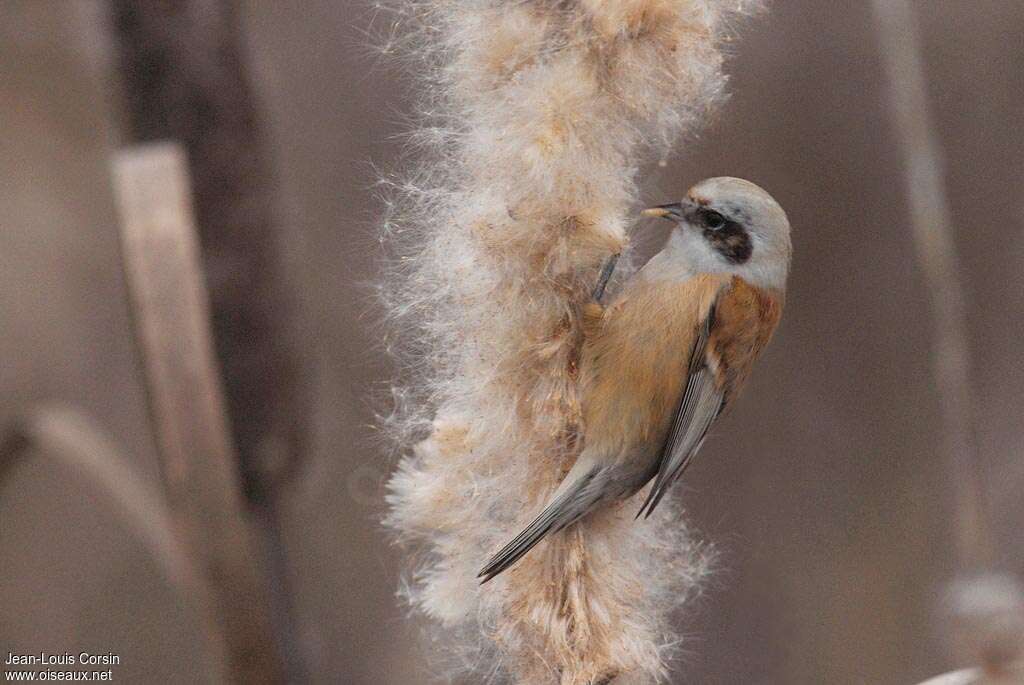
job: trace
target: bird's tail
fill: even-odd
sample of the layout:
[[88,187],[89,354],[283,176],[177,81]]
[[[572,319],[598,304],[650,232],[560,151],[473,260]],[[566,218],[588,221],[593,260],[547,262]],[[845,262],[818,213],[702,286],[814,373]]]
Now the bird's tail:
[[557,532],[572,524],[589,511],[601,498],[604,493],[602,473],[603,467],[586,464],[581,457],[556,491],[548,505],[520,534],[494,555],[478,575],[483,585],[518,561],[548,534]]

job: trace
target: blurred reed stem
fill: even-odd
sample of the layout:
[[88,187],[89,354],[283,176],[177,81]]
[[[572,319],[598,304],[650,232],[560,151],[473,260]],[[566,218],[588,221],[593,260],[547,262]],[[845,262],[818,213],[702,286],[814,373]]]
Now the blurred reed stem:
[[882,54],[888,77],[888,96],[896,136],[903,153],[905,180],[912,233],[931,306],[933,322],[932,368],[941,412],[947,479],[954,504],[952,525],[959,573],[946,592],[953,624],[950,641],[982,669],[948,674],[929,683],[1022,683],[1020,670],[1013,663],[1024,647],[1024,596],[1015,577],[995,572],[996,555],[991,506],[978,441],[977,409],[966,317],[967,300],[956,248],[954,222],[944,186],[944,162],[939,137],[930,113],[918,22],[909,0],[871,0]]
[[906,190],[909,203],[911,228],[932,311],[933,333],[932,368],[942,416],[944,452],[949,486],[955,503],[954,530],[957,554],[963,572],[990,567],[993,560],[993,541],[986,499],[981,458],[978,450],[975,390],[972,386],[971,356],[967,332],[964,286],[955,243],[953,221],[943,183],[944,163],[941,147],[929,110],[927,88],[916,17],[908,0],[871,0],[887,75],[888,97],[896,136],[903,154]]
[[177,536],[174,521],[163,496],[138,474],[105,433],[92,419],[75,409],[59,406],[39,406],[26,414],[0,439],[0,487],[20,462],[32,455],[50,459],[77,480],[84,479],[104,495],[129,532],[135,535],[152,557],[181,601],[193,611],[202,632],[202,646],[210,663],[212,680],[219,682],[227,677],[227,642],[214,611],[214,593],[204,574]]
[[147,397],[169,505],[176,533],[203,572],[212,591],[213,611],[228,650],[228,679],[234,683],[276,683],[284,679],[279,631],[272,630],[270,588],[252,522],[247,514],[210,332],[208,302],[193,221],[188,172],[183,149],[174,143],[141,145],[117,153],[113,163],[114,191],[121,219],[121,242],[133,318],[145,374]]
[[277,211],[273,163],[265,143],[262,114],[248,76],[241,5],[237,0],[184,0],[169,3],[140,0],[111,0],[111,22],[120,65],[123,136],[133,142],[174,140],[184,146],[191,177],[196,226],[200,240],[202,271],[208,286],[213,345],[219,366],[242,494],[252,523],[256,524],[258,553],[271,579],[269,586],[273,624],[291,682],[308,679],[298,636],[286,548],[280,526],[287,487],[300,472],[306,449],[308,405],[308,367],[303,346],[293,329],[296,299],[284,268],[285,240]]

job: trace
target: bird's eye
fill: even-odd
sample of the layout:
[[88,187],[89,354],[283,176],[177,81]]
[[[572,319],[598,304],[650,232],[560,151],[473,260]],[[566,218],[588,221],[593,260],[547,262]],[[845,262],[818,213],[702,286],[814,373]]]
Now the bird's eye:
[[713,230],[717,230],[723,227],[727,220],[718,212],[711,210],[707,210],[703,212],[703,219],[705,226]]

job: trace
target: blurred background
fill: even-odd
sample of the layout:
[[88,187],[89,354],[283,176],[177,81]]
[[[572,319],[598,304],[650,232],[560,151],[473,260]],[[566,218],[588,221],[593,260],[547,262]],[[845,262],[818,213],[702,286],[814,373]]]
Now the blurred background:
[[[14,431],[41,406],[62,405],[88,418],[145,484],[160,490],[165,482],[125,271],[111,161],[115,150],[149,140],[177,140],[186,149],[209,299],[213,351],[221,372],[243,507],[256,532],[257,564],[272,585],[270,620],[285,636],[290,681],[395,685],[428,681],[416,628],[396,598],[401,560],[381,526],[383,485],[393,461],[372,428],[391,375],[371,286],[379,271],[377,169],[394,167],[409,120],[414,83],[372,47],[383,20],[368,2],[4,0],[0,6],[0,425]],[[931,358],[935,346],[926,282],[915,252],[900,144],[892,123],[884,64],[870,4],[779,0],[730,46],[731,99],[711,124],[644,176],[645,200],[664,201],[702,177],[729,174],[753,179],[781,201],[794,227],[795,256],[786,315],[746,393],[707,444],[683,489],[692,523],[721,553],[719,570],[689,616],[679,683],[912,683],[962,664],[950,648],[942,595],[957,571],[953,495]],[[1024,335],[1024,4],[1011,0],[919,2],[922,54],[963,281],[977,443],[995,545],[994,568],[1024,576],[1024,364],[1020,345]],[[101,487],[44,454],[45,446],[8,441],[0,478],[0,652],[112,652],[121,656],[113,680],[142,683],[214,682],[201,622]],[[641,249],[655,249],[661,236],[648,234]]]

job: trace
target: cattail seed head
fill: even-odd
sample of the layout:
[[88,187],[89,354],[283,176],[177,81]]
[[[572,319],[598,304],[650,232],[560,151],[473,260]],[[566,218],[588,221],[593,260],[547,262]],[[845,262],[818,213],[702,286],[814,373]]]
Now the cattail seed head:
[[694,594],[708,567],[708,552],[690,538],[678,512],[668,505],[644,525],[633,522],[634,508],[614,508],[596,514],[543,542],[513,569],[482,588],[475,577],[484,560],[535,514],[573,463],[582,437],[577,361],[584,333],[584,311],[604,259],[626,248],[626,230],[636,203],[636,168],[653,149],[660,154],[722,98],[721,44],[729,17],[751,6],[715,0],[603,0],[504,2],[496,0],[421,0],[394,5],[410,68],[423,77],[420,128],[411,138],[425,161],[389,195],[387,246],[393,256],[384,291],[395,329],[405,332],[409,404],[390,421],[406,455],[389,481],[389,524],[398,539],[419,549],[405,592],[408,601],[442,627],[454,668],[478,680],[583,685],[629,674],[664,680],[677,637],[671,615]]

